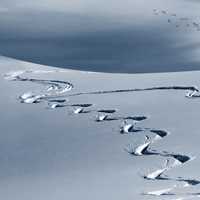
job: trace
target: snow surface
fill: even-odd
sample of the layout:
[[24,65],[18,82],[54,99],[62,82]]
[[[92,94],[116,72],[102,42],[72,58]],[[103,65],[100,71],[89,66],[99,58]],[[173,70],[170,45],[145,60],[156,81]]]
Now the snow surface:
[[[75,200],[82,199],[93,200],[112,199],[119,200],[124,199],[128,200],[139,199],[195,199],[199,197],[200,184],[190,184],[189,180],[200,180],[199,165],[200,167],[199,134],[200,102],[198,91],[200,84],[200,72],[159,73],[155,74],[119,74],[97,73],[66,70],[24,62],[0,56],[0,87],[1,95],[0,108],[1,112],[0,117],[1,126],[0,137],[0,198],[6,200],[36,200],[63,200],[70,199]],[[137,156],[126,151],[126,146],[130,145],[135,148],[144,143],[146,134],[152,141],[147,151],[154,153]],[[150,180],[144,178],[145,175],[165,167],[164,163],[169,159],[169,168],[161,176]],[[133,124],[134,129],[129,131],[125,134],[120,133],[120,128],[124,122]],[[102,110],[107,110],[106,119],[99,121],[95,120]],[[156,131],[165,131],[169,134],[154,140],[157,136]],[[131,120],[137,116],[147,116],[142,120]],[[36,102],[29,99],[36,97],[40,95]],[[185,95],[195,91],[195,96]],[[188,156],[189,160],[185,159],[184,155]],[[179,157],[174,155],[179,153]]]

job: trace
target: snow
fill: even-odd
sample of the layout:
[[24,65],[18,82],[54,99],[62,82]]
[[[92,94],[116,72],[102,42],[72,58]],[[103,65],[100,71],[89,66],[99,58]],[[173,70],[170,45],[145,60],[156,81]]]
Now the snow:
[[[199,138],[200,99],[196,97],[185,97],[188,91],[198,93],[197,89],[200,85],[200,72],[159,73],[155,74],[124,74],[92,73],[70,70],[60,70],[56,68],[25,62],[8,58],[1,56],[0,61],[0,87],[1,95],[0,108],[1,112],[0,119],[1,124],[0,141],[0,195],[2,199],[7,200],[14,199],[19,200],[35,199],[39,200],[92,199],[98,200],[106,199],[125,200],[140,199],[155,199],[154,195],[171,192],[172,187],[173,199],[194,197],[198,197],[199,185],[184,187],[185,182],[178,181],[178,177],[183,177],[188,180],[200,179],[198,171],[200,163]],[[173,163],[175,158],[158,155],[146,155],[134,156],[124,151],[124,147],[131,143],[136,147],[141,144],[145,136],[155,137],[155,133],[149,130],[165,130],[171,133],[150,144],[150,149],[159,152],[165,151],[182,155],[188,155],[197,158],[171,168],[161,174],[169,180],[147,180],[142,177],[147,171],[154,171],[160,167],[167,158]],[[125,116],[148,116],[148,118],[138,122],[128,119],[128,123],[137,125],[142,131],[124,134],[120,134],[120,127]],[[104,120],[99,123],[95,121],[99,110],[116,110],[116,112],[110,113],[108,117],[118,120]],[[59,91],[65,91],[58,94],[56,87],[48,87],[52,84],[52,80],[60,87]],[[74,85],[68,90],[62,90],[66,87],[65,82]],[[33,99],[39,95],[43,96],[35,105]],[[59,105],[63,105],[56,109],[47,109],[50,105],[55,108]],[[72,113],[78,109],[84,112]],[[178,188],[173,188],[174,184],[179,184]],[[23,104],[22,100],[26,101],[31,104]],[[160,190],[167,187],[171,190]],[[24,81],[19,80],[20,76]],[[52,73],[42,73],[49,71]]]

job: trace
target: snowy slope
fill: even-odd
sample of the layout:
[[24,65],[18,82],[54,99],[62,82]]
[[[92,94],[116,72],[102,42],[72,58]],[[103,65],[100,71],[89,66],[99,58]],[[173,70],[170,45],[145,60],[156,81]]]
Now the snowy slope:
[[[71,199],[75,200],[82,199],[113,199],[117,200],[124,199],[128,200],[135,199],[159,199],[198,198],[199,186],[198,181],[200,180],[199,167],[200,163],[199,138],[200,101],[198,91],[200,72],[163,73],[159,74],[114,74],[85,72],[61,69],[24,62],[0,56],[0,71],[1,75],[0,82],[1,95],[0,108],[1,112],[0,117],[1,126],[0,143],[0,198],[6,200],[14,199],[27,200],[38,199],[58,200]],[[195,91],[194,97],[186,97],[187,92],[193,93]],[[145,144],[149,142],[148,146],[139,146]]]

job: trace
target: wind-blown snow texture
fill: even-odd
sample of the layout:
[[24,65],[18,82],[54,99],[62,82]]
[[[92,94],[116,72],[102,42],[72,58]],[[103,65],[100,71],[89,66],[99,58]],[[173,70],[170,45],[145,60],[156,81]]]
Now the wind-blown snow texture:
[[0,119],[1,123],[0,146],[1,150],[0,163],[0,193],[1,198],[6,200],[13,199],[81,199],[152,199],[157,198],[177,199],[198,198],[199,194],[200,180],[198,169],[200,164],[198,143],[199,139],[199,131],[198,120],[200,116],[199,107],[200,101],[198,87],[200,85],[199,72],[188,72],[164,74],[133,75],[90,73],[52,68],[1,57],[0,61],[1,77],[0,81],[1,97],[0,107],[1,111]]

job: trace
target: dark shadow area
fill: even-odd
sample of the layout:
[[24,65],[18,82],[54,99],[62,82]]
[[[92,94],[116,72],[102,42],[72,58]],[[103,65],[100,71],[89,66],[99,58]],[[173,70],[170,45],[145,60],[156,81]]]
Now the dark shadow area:
[[41,64],[59,67],[88,71],[127,73],[165,72],[192,70],[200,70],[199,63],[191,58],[191,52],[195,45],[195,49],[199,48],[199,43],[190,43],[187,45],[182,45],[183,41],[182,34],[185,34],[183,29],[182,33],[175,30],[169,31],[169,27],[167,27],[167,22],[164,24],[144,24],[137,21],[125,20],[121,22],[117,19],[108,19],[105,17],[80,16],[71,14],[48,13],[35,13],[31,15],[26,14],[17,14],[15,19],[11,17],[7,19],[0,19],[1,28],[0,33],[0,54],[18,59]]

